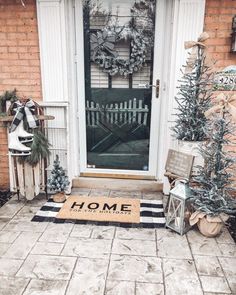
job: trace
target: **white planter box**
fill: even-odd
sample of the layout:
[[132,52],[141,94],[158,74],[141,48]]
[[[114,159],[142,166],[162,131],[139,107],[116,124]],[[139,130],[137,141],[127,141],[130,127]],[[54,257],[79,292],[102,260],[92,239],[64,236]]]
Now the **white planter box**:
[[196,166],[203,166],[204,164],[204,160],[201,154],[200,155],[199,147],[205,143],[204,141],[196,141],[198,142],[192,141],[188,141],[178,140],[178,151],[181,152],[194,156],[194,160],[193,164],[192,173],[193,176],[197,174],[198,174],[198,170]]

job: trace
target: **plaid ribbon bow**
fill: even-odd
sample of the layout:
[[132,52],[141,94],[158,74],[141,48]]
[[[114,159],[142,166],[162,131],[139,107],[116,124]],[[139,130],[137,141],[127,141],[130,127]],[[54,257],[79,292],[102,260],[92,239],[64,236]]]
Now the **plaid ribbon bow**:
[[19,124],[23,119],[26,116],[27,121],[30,128],[36,128],[39,126],[39,122],[37,118],[36,118],[34,114],[36,109],[35,104],[33,100],[29,100],[25,103],[24,104],[19,101],[16,101],[13,106],[13,110],[15,113],[15,115],[10,128],[10,132],[16,131],[15,130]]
[[116,40],[115,35],[109,36],[107,32],[105,31],[102,32],[98,31],[97,34],[91,34],[90,39],[91,37],[91,49],[93,53],[92,60],[94,61],[96,57],[97,52],[106,50],[111,56],[117,57],[117,53],[114,48],[115,46],[114,44]]

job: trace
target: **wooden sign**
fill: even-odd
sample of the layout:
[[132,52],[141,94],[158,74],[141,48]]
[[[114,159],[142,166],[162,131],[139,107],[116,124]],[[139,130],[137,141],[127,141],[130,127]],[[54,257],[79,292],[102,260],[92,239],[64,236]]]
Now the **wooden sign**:
[[232,66],[234,65],[227,67],[223,70],[220,72],[216,73],[215,77],[214,78],[214,90],[219,91],[217,90],[226,91],[236,91],[236,66]]
[[189,179],[191,173],[194,157],[195,156],[187,154],[171,149],[169,149],[166,165],[165,170],[166,168],[166,171],[177,176],[178,176]]

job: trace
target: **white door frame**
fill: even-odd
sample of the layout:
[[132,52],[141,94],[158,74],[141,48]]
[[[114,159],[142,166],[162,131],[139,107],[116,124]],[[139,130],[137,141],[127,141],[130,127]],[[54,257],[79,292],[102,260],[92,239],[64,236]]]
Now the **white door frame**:
[[[85,88],[84,65],[84,49],[83,26],[83,13],[82,0],[76,1],[75,2],[76,48],[77,56],[76,55],[77,70],[78,111],[79,123],[78,130],[79,135],[80,165],[80,172],[86,173],[87,172],[117,174],[140,175],[157,177],[157,164],[158,156],[159,136],[160,116],[162,96],[162,80],[164,67],[163,58],[164,53],[166,54],[164,29],[166,29],[167,22],[165,18],[169,15],[166,13],[167,3],[169,1],[163,0],[157,0],[156,10],[155,39],[154,50],[153,85],[155,85],[158,78],[161,82],[159,99],[155,97],[156,93],[155,88],[152,92],[151,128],[150,133],[149,165],[149,171],[105,169],[101,169],[87,168],[86,126],[85,103]],[[169,20],[169,27],[171,24],[171,20]]]

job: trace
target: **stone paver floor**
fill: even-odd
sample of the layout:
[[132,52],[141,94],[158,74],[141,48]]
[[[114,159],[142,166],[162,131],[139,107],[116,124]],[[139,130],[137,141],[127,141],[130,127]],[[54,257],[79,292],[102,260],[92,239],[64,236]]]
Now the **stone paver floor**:
[[[196,230],[189,231],[187,235],[181,236],[166,229],[127,229],[123,228],[85,225],[42,223],[31,222],[30,220],[45,201],[45,197],[41,196],[30,202],[19,201],[14,197],[0,209],[0,295],[46,295],[156,295],[160,294],[175,295],[192,294],[190,295],[236,294],[236,247],[226,228],[218,238],[205,238]],[[152,193],[108,191],[81,189],[77,193],[94,196],[107,194],[112,197],[127,196],[141,197],[151,199],[160,197],[160,195]]]

